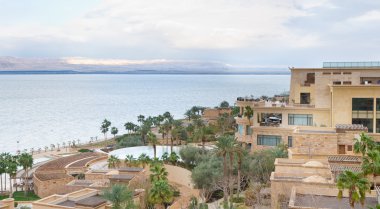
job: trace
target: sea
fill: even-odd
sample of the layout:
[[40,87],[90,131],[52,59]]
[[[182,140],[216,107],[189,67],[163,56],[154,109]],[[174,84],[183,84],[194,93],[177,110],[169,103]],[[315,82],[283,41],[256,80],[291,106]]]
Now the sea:
[[119,134],[125,133],[124,122],[137,122],[137,115],[154,116],[169,111],[176,119],[183,118],[185,111],[193,106],[217,107],[224,99],[233,105],[237,97],[269,95],[278,94],[289,90],[290,82],[290,75],[165,75],[161,74],[151,75],[144,74],[140,75],[114,74],[59,74],[49,75],[30,74],[26,75],[0,75],[0,152],[7,152],[14,153],[18,150],[43,148],[50,145],[79,139],[81,143],[88,142],[91,138],[104,139],[99,127],[102,121],[107,118],[113,125],[119,129]]

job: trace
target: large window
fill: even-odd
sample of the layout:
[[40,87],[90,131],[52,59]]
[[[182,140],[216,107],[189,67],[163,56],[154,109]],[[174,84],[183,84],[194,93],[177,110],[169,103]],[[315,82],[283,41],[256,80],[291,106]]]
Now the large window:
[[257,138],[257,145],[272,146],[276,146],[281,143],[281,136],[271,135],[258,135]]
[[373,119],[374,103],[374,99],[372,98],[352,98],[352,124],[361,124],[364,126],[368,128],[368,132],[373,132]]
[[282,122],[282,114],[280,113],[260,113],[262,114],[257,114],[258,116],[258,123],[260,123],[260,126],[280,126]]
[[288,117],[288,125],[293,125],[308,126],[312,126],[313,124],[313,115],[311,114],[289,114]]

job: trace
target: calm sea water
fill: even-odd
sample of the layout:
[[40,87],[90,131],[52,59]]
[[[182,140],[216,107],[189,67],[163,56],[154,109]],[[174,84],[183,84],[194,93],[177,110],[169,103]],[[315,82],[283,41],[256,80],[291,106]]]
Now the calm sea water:
[[169,110],[177,118],[182,118],[184,111],[195,105],[214,107],[218,105],[223,99],[233,104],[237,96],[262,95],[272,95],[289,90],[290,75],[0,75],[0,152],[14,152],[18,149],[42,148],[51,144],[75,139],[79,139],[83,142],[95,136],[102,137],[99,128],[101,122],[105,117],[112,122],[112,126],[116,126],[121,134],[125,132],[123,124],[129,121],[135,122],[137,115],[157,115]]

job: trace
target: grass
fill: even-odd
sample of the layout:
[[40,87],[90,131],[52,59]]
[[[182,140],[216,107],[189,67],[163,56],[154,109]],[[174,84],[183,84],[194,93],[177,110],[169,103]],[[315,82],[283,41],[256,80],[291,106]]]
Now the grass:
[[[13,193],[13,197],[15,200],[16,201],[33,201],[38,200],[41,198],[39,197],[32,191],[28,192],[26,197],[25,195],[24,197],[24,192],[22,191],[18,191]],[[8,198],[10,196],[0,196],[0,200]]]

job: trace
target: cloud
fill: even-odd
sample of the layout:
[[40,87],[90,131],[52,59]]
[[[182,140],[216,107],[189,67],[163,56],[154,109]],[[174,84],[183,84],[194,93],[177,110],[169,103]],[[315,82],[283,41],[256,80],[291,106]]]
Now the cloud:
[[380,10],[370,10],[372,11],[368,11],[363,14],[348,19],[348,22],[357,23],[364,23],[380,21]]

